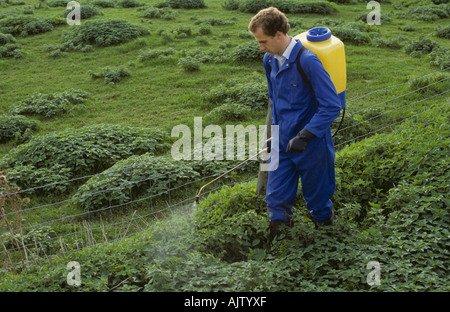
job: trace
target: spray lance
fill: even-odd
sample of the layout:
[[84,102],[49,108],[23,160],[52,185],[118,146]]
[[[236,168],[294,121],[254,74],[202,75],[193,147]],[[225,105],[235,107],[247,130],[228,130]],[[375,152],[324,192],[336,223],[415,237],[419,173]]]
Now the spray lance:
[[195,208],[196,206],[199,202],[200,195],[204,188],[208,186],[226,175],[236,169],[240,167],[249,161],[258,156],[262,153],[266,151],[268,151],[269,148],[267,147],[265,148],[264,148],[256,154],[245,160],[234,167],[228,170],[222,174],[211,181],[202,186],[197,193],[193,207]]

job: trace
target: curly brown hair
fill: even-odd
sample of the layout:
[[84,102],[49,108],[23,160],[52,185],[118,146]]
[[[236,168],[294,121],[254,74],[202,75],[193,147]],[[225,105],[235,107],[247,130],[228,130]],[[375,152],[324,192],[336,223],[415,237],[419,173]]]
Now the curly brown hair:
[[265,35],[274,37],[278,30],[284,34],[288,33],[290,29],[290,25],[287,18],[284,13],[283,13],[274,7],[270,7],[265,9],[260,10],[252,19],[248,27],[250,32],[255,33],[259,27],[261,27]]

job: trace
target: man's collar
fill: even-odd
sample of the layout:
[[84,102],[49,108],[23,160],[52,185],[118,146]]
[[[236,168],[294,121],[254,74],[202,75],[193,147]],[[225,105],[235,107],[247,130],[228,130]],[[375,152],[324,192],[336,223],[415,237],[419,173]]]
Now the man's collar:
[[291,53],[296,43],[296,40],[292,37],[290,35],[290,42],[289,44],[282,55],[275,55],[273,56],[277,59],[289,59]]
[[291,53],[296,43],[296,40],[292,37],[288,37],[290,38],[290,42],[285,51],[283,54],[283,58],[284,57],[287,59],[289,59]]

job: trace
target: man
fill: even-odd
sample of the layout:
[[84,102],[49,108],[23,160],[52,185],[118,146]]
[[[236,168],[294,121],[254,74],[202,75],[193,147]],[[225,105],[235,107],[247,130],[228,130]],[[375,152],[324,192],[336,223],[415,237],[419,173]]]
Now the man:
[[318,57],[311,50],[305,50],[300,57],[300,64],[312,86],[312,90],[303,79],[297,67],[296,59],[303,44],[288,35],[290,27],[286,16],[276,8],[270,7],[259,12],[253,17],[249,25],[249,30],[259,43],[260,49],[266,52],[263,62],[265,70],[271,104],[272,124],[279,126],[279,142],[267,142],[273,152],[278,152],[279,164],[277,169],[269,172],[266,195],[266,202],[269,210],[271,235],[276,236],[280,234],[280,225],[289,225],[293,215],[292,211],[298,188],[299,179],[301,178],[303,195],[312,220],[318,225],[328,225],[333,223],[333,205],[331,200],[335,187],[335,170],[334,165],[335,153],[330,126],[340,111],[340,101],[333,83]]

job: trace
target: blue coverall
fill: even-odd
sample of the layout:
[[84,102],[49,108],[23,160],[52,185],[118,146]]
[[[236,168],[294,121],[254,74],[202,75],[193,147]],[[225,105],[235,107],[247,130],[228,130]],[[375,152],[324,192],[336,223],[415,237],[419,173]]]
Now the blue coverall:
[[[301,65],[313,88],[314,92],[305,83],[297,68],[296,58],[303,45],[298,39],[289,57],[279,69],[275,57],[266,52],[263,62],[267,79],[272,113],[272,124],[279,126],[279,142],[272,142],[271,153],[278,152],[279,162],[277,170],[268,172],[268,179],[266,195],[266,201],[270,216],[270,221],[289,222],[293,215],[292,210],[296,197],[300,177],[302,185],[302,190],[307,208],[315,221],[326,221],[331,218],[333,205],[331,199],[335,189],[335,170],[334,166],[335,152],[330,126],[334,120],[339,114],[341,106],[335,87],[329,75],[316,55],[310,50],[305,50],[300,59]],[[304,128],[317,137],[308,142],[305,152],[286,153],[286,148],[289,142],[293,138]]]

